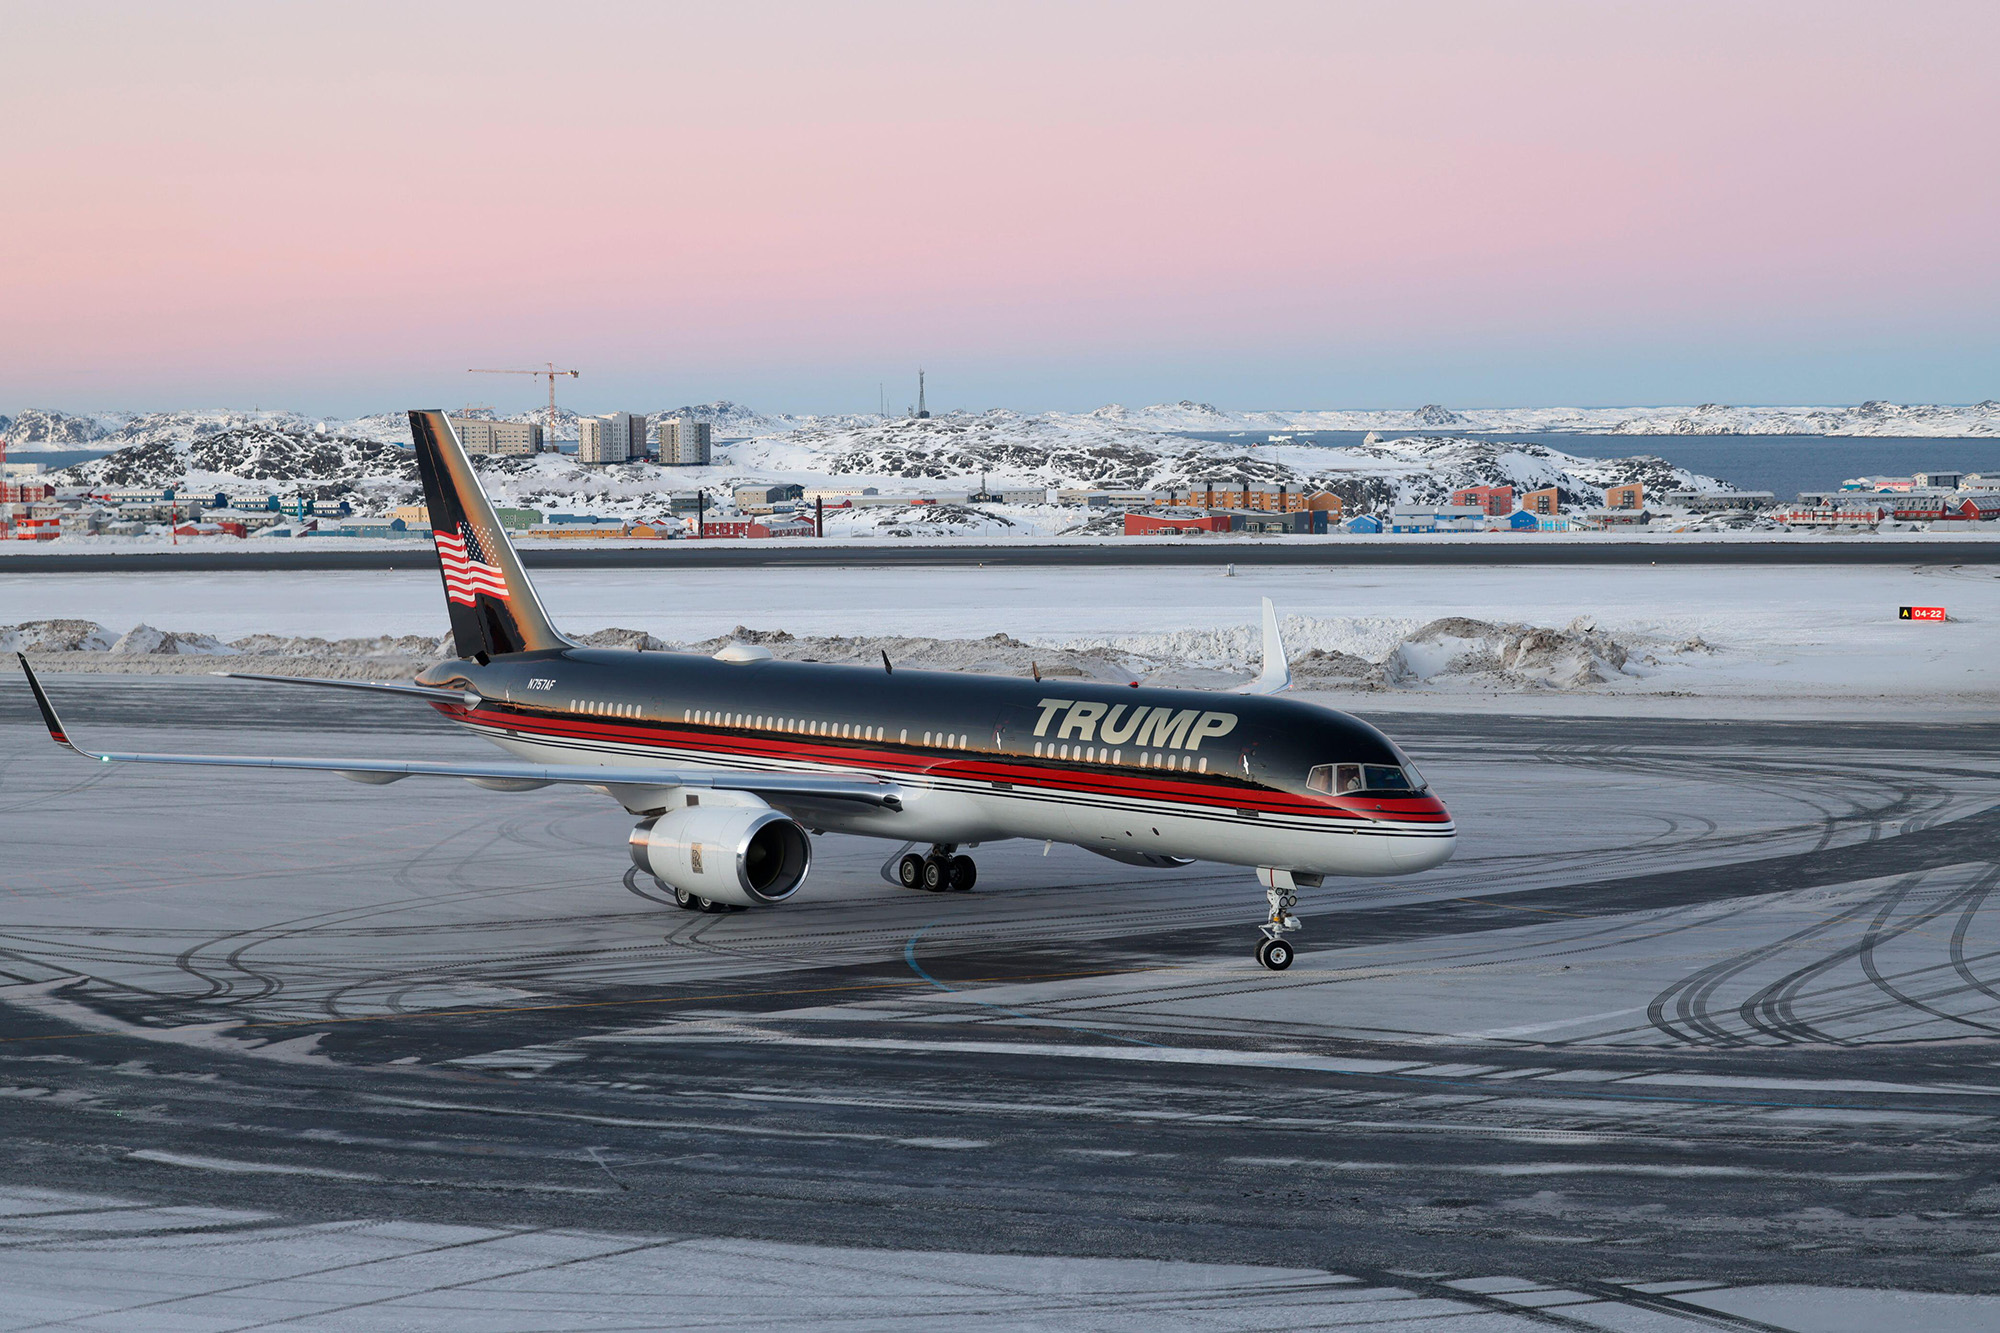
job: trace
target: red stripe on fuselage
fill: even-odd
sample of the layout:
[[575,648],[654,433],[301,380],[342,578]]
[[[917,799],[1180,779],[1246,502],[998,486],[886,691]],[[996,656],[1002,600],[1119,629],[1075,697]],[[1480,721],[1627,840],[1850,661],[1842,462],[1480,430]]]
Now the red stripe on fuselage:
[[1127,774],[1008,756],[934,758],[905,747],[849,742],[830,744],[831,738],[779,738],[690,724],[612,722],[581,714],[517,712],[434,703],[439,712],[472,722],[537,736],[606,740],[657,747],[704,750],[713,756],[792,760],[848,768],[1008,783],[1018,788],[1175,801],[1267,813],[1344,820],[1445,823],[1450,817],[1434,797],[1313,799],[1271,789],[1201,779],[1192,773],[1165,780],[1149,771]]

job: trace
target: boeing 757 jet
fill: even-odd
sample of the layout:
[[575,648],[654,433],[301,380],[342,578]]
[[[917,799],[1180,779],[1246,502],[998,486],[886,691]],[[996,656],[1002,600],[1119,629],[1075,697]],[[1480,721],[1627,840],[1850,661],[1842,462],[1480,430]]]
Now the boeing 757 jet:
[[1242,692],[1226,693],[896,669],[779,661],[761,647],[736,643],[715,655],[579,647],[552,625],[443,411],[409,413],[457,657],[424,670],[411,685],[248,675],[244,678],[381,692],[423,702],[514,756],[491,763],[91,752],[72,741],[24,656],[21,661],[52,738],[93,761],[328,771],[370,785],[447,775],[506,792],[568,783],[602,791],[641,819],[628,838],[631,861],[692,911],[778,906],[797,894],[812,861],[810,831],[878,837],[907,845],[884,869],[906,889],[971,889],[976,865],[961,849],[1012,837],[1071,844],[1127,864],[1169,869],[1203,860],[1255,868],[1268,900],[1256,957],[1269,970],[1290,966],[1298,891],[1331,877],[1400,875],[1440,865],[1453,852],[1454,822],[1409,759],[1376,727],[1327,707],[1274,696],[1290,683],[1273,609],[1264,603],[1265,672]]

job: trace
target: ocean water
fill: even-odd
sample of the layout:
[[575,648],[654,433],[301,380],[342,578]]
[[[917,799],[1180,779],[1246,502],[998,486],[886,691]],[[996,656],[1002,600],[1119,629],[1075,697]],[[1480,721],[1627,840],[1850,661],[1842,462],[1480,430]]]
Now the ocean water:
[[[1833,488],[1848,478],[1865,475],[1908,475],[1917,470],[1957,470],[2000,475],[2000,439],[1906,438],[1902,437],[1601,435],[1576,433],[1490,434],[1480,432],[1471,438],[1537,443],[1582,457],[1611,458],[1650,455],[1750,490],[1770,490],[1780,500],[1791,500],[1801,491]],[[1316,442],[1330,448],[1359,446],[1366,433],[1351,431],[1293,432],[1294,442]],[[1263,442],[1270,431],[1189,433],[1191,437],[1239,444]],[[1444,435],[1450,432],[1409,432]]]
[[17,451],[10,455],[10,461],[40,463],[50,470],[55,470],[100,457],[111,451],[103,448],[84,448],[86,449],[45,451]]

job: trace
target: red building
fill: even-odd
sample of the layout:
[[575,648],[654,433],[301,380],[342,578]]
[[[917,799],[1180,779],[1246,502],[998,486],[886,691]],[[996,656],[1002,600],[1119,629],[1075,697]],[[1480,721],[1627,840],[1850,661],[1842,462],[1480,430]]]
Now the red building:
[[810,537],[816,534],[812,520],[801,517],[789,518],[774,517],[765,519],[707,520],[697,535],[706,538],[733,538]]
[[1971,494],[1938,494],[1901,496],[1889,501],[1891,516],[1902,521],[1990,521],[2000,517],[2000,495],[1989,493]]
[[1231,530],[1231,519],[1226,515],[1207,515],[1171,516],[1133,512],[1124,515],[1124,532],[1126,536],[1173,534],[1204,531],[1227,532]]
[[1450,503],[1454,506],[1478,506],[1487,516],[1506,516],[1514,511],[1514,489],[1510,486],[1493,487],[1489,486],[1472,486],[1458,489],[1451,493]]
[[31,504],[51,499],[54,495],[54,486],[29,482],[10,482],[0,481],[0,504],[16,503]]
[[53,540],[61,536],[60,517],[51,516],[42,518],[22,517],[15,520],[12,537],[17,540]]

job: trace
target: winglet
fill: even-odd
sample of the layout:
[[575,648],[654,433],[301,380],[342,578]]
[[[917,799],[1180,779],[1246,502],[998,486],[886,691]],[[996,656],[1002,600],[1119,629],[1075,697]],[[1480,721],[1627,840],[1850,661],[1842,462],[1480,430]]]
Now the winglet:
[[1262,642],[1263,666],[1258,678],[1244,685],[1236,687],[1232,692],[1265,695],[1278,693],[1290,688],[1292,682],[1289,670],[1288,655],[1282,640],[1277,613],[1271,599],[1266,597],[1262,599]]
[[93,757],[75,745],[68,737],[60,719],[24,654],[17,652],[17,659],[33,693],[44,722],[51,737],[56,743],[86,757]]

